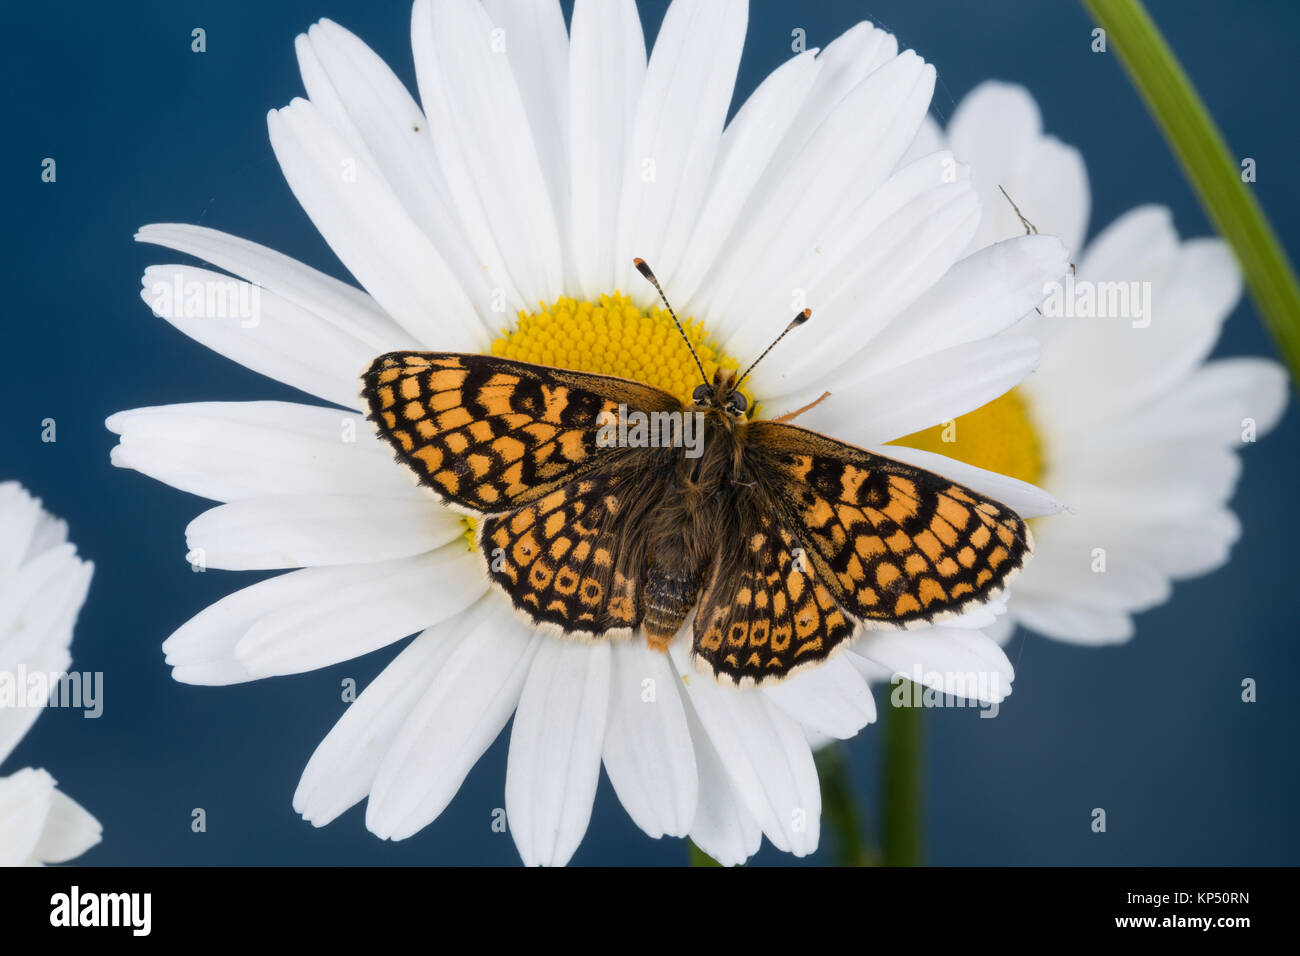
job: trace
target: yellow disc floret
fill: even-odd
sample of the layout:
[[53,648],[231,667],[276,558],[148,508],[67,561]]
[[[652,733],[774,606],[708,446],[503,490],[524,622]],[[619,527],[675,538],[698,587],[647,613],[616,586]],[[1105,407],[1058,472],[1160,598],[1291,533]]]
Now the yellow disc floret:
[[[491,354],[514,360],[628,378],[663,389],[688,403],[695,387],[701,383],[700,373],[670,315],[662,308],[641,309],[624,294],[602,295],[594,302],[564,297],[534,313],[519,312],[516,328],[504,331],[491,345]],[[738,362],[711,343],[702,323],[686,316],[681,324],[710,381],[717,367],[738,369]],[[754,396],[742,388],[752,409]]]

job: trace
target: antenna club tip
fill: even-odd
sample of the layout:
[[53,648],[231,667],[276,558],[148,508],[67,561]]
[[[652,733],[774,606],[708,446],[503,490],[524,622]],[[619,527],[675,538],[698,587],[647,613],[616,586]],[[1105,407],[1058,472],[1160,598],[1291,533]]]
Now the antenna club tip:
[[645,278],[653,282],[654,278],[651,269],[643,259],[636,257],[633,261],[635,267]]
[[811,308],[806,308],[800,313],[801,321],[806,321],[811,318],[812,312]]

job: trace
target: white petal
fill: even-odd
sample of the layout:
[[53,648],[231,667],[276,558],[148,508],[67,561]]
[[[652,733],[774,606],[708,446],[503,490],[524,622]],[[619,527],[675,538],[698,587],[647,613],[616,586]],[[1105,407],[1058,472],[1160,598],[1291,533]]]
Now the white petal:
[[972,164],[985,214],[972,248],[981,248],[998,241],[1024,234],[1025,229],[1011,205],[997,188],[1001,186],[1042,235],[1057,236],[1073,254],[1081,250],[1090,207],[1087,174],[1078,151],[1042,134],[1040,113],[1031,95],[1021,87],[989,80],[967,94],[954,112],[948,129],[949,145],[960,160]]
[[761,845],[762,831],[754,815],[741,799],[713,745],[688,700],[686,706],[687,718],[695,748],[695,756],[699,778],[699,795],[695,815],[690,830],[690,839],[703,851],[722,866],[738,866],[757,852]]
[[1049,236],[1025,236],[992,245],[957,262],[939,281],[904,311],[853,360],[867,374],[874,374],[956,345],[972,342],[1006,331],[1042,300],[1046,283],[1061,280],[1068,268],[1066,251],[1059,241]]
[[1241,536],[1240,520],[1227,508],[1204,510],[1193,523],[1183,520],[1151,523],[1143,527],[1141,539],[1133,547],[1134,553],[1149,561],[1176,580],[1203,575],[1220,567],[1227,562],[1231,548]]
[[264,496],[358,494],[428,500],[429,492],[418,485],[413,475],[392,461],[391,453],[373,436],[371,426],[356,413],[281,402],[208,402],[141,408],[115,413],[105,424],[121,438],[109,457],[114,466],[134,469],[180,489],[216,501],[230,501]]
[[[897,57],[897,41],[893,35],[866,22],[859,22],[835,39],[817,56],[820,66],[815,83],[798,109],[798,114],[768,165],[769,175],[779,179],[807,144],[812,135],[838,110],[868,76]],[[757,191],[754,198],[759,199],[763,192]]]
[[[826,305],[818,307],[826,323],[820,334],[794,357],[790,357],[779,377],[789,391],[808,387],[829,368],[838,368],[906,307],[913,303],[953,265],[973,233],[979,218],[978,202],[968,183],[963,181],[946,185],[916,200],[880,226],[864,246],[860,260],[808,287],[810,297],[826,296]],[[734,348],[743,353],[749,351],[739,343]],[[757,330],[758,322],[747,326]]]
[[40,501],[32,496],[16,481],[0,482],[0,527],[4,527],[4,534],[0,536],[0,580],[15,571],[28,556],[43,514]]
[[[1037,364],[1040,350],[1037,340],[1024,336],[1004,336],[956,346],[883,372],[865,374],[859,369],[849,369],[843,374],[828,377],[820,387],[832,395],[800,417],[797,424],[860,446],[881,444],[952,419],[983,406],[1017,385]],[[765,413],[774,417],[807,405],[818,396],[807,394],[763,401]]]
[[695,815],[698,787],[694,749],[676,676],[666,656],[635,638],[613,645],[612,658],[609,719],[604,738],[603,764],[614,790],[633,821],[651,837],[684,836],[690,828]]
[[417,343],[381,309],[366,293],[266,247],[208,228],[184,224],[155,224],[142,227],[135,235],[136,241],[155,244],[197,257],[276,294],[341,333],[366,344],[376,355],[389,351],[414,347]]
[[476,600],[484,587],[480,558],[457,543],[434,552],[393,561],[349,567],[352,577],[307,604],[284,607],[257,619],[235,645],[234,656],[250,673],[260,676],[299,673],[359,657],[458,613]]
[[948,149],[947,139],[944,131],[935,118],[933,114],[927,114],[924,118],[913,141],[899,163],[900,168],[910,164],[916,160],[940,151]]
[[[510,62],[500,49],[501,36],[481,5],[473,0],[417,0],[412,15],[412,40],[420,96],[435,135],[434,142],[462,223],[485,232],[471,231],[469,237],[476,254],[494,275],[509,276],[514,305],[531,308],[539,301],[553,302],[563,291],[563,265],[559,231],[531,129]],[[514,44],[529,42],[526,38],[513,37]]]
[[97,819],[76,802],[57,789],[53,791],[48,815],[33,856],[42,863],[63,863],[80,856],[102,840],[102,827]]
[[825,734],[806,725],[801,725],[802,729],[811,749],[816,753],[837,739],[831,735]]
[[1179,414],[1172,438],[1194,437],[1187,432],[1206,430],[1217,440],[1236,447],[1244,440],[1242,432],[1248,421],[1254,426],[1256,438],[1274,429],[1288,404],[1289,392],[1286,371],[1279,363],[1267,359],[1243,357],[1213,361],[1197,370],[1167,401],[1178,406]]
[[441,547],[465,533],[462,518],[431,499],[385,498],[359,495],[319,496],[300,495],[239,500],[208,510],[192,521],[185,531],[189,552],[202,551],[208,568],[235,570],[274,569],[373,562],[413,556]]
[[184,683],[225,684],[278,674],[297,673],[356,657],[452,616],[472,603],[487,587],[475,557],[456,543],[429,554],[373,564],[309,568],[281,575],[232,593],[198,614],[169,637],[162,646],[175,678]]
[[305,88],[313,105],[369,166],[380,172],[404,209],[442,255],[466,293],[484,315],[490,308],[492,283],[467,246],[455,214],[449,188],[437,161],[430,122],[386,63],[361,40],[339,25],[325,18],[296,39],[295,48]]
[[487,615],[439,668],[385,754],[376,776],[366,813],[367,829],[384,839],[405,839],[435,819],[453,798],[471,769],[499,734],[516,707],[535,653],[546,638],[517,621],[508,603],[491,593],[485,600]]
[[[1184,242],[1163,277],[1139,288],[1145,301],[1145,313],[1112,317],[1055,319],[1062,326],[1043,353],[1042,374],[1052,387],[1034,389],[1035,410],[1045,427],[1061,438],[1133,409],[1139,409],[1186,378],[1208,355],[1219,335],[1222,322],[1241,296],[1240,272],[1226,244],[1219,240],[1203,239]],[[1081,279],[1094,280],[1107,278],[1080,271]],[[1088,402],[1077,401],[1082,388],[1092,396]],[[1100,375],[1107,387],[1097,388]]]
[[842,653],[813,669],[805,670],[780,683],[762,688],[764,693],[804,726],[838,739],[848,739],[876,718],[876,709],[869,687]]
[[506,785],[506,811],[509,828],[525,865],[566,865],[586,832],[595,796],[610,694],[610,650],[608,642],[591,643],[544,638],[532,663],[519,700],[510,739]]
[[1001,703],[1010,693],[1015,670],[1000,646],[979,632],[940,626],[908,631],[866,631],[850,651],[889,669],[893,674],[957,697],[989,704]]
[[755,186],[790,127],[798,118],[800,109],[824,62],[811,50],[796,55],[767,76],[724,130],[707,197],[693,231],[689,245],[671,274],[660,275],[672,300],[687,302],[695,292],[728,240],[737,221]]
[[992,194],[1005,179],[1016,159],[1030,149],[1041,134],[1041,116],[1033,97],[1022,87],[996,82],[985,82],[964,97],[948,122],[947,135],[950,147],[962,162],[969,164],[982,197]]
[[[1091,202],[1088,178],[1083,158],[1078,150],[1051,136],[1046,136],[1037,140],[1019,159],[1002,184],[1006,195],[999,191],[980,196],[986,213],[972,246],[977,248],[1027,233],[1021,214],[1043,235],[1058,237],[1072,256],[1077,256],[1083,248]],[[1007,196],[1016,202],[1014,208]]]
[[414,708],[483,616],[486,600],[481,600],[470,609],[421,633],[400,652],[350,705],[316,749],[303,772],[293,800],[294,810],[317,827],[324,826],[366,797],[374,783],[381,764]]
[[[1144,610],[1166,601],[1172,592],[1169,577],[1158,568],[1128,547],[1130,535],[1097,529],[1072,516],[1054,518],[1043,531],[1042,544],[1017,583],[1017,596],[1050,594],[1066,597],[1071,603],[1102,609],[1111,608],[1132,611]],[[1098,548],[1105,557],[1104,565],[1099,562]]]
[[267,119],[271,143],[290,188],[316,227],[347,268],[393,318],[421,343],[451,350],[481,351],[488,341],[486,329],[444,258],[411,218],[379,170],[330,126],[311,102],[297,98],[287,107],[269,112]]
[[931,287],[955,261],[978,223],[978,202],[961,166],[951,173],[957,178],[950,182],[943,162],[952,160],[948,154],[934,154],[895,174],[848,216],[819,232],[807,245],[798,248],[785,238],[777,239],[789,261],[780,269],[757,275],[740,294],[734,309],[741,316],[774,316],[741,323],[724,345],[733,354],[758,354],[788,319],[773,315],[772,302],[788,302],[795,312],[804,301],[811,305],[819,325],[798,352],[787,352],[779,363],[761,365],[754,375],[755,388],[762,394],[793,391],[809,386],[842,363],[859,364],[858,353],[871,350],[871,340],[905,308]]
[[776,848],[802,857],[816,850],[820,824],[821,796],[811,751],[799,725],[758,690],[719,686],[713,679],[696,671],[689,659],[689,650],[683,640],[670,645],[670,653],[686,684],[687,695],[739,795]]
[[1075,435],[1056,457],[1066,463],[1070,458],[1094,456],[1107,460],[1121,460],[1134,452],[1149,448],[1155,443],[1171,446],[1204,442],[1217,447],[1239,448],[1249,440],[1252,425],[1255,439],[1273,429],[1287,405],[1289,387],[1284,367],[1268,359],[1236,358],[1208,362],[1166,394],[1155,398],[1144,407],[1105,422],[1105,427]]
[[1077,263],[1077,274],[1096,280],[1124,280],[1131,279],[1155,281],[1171,266],[1179,251],[1179,236],[1172,223],[1172,216],[1168,208],[1152,205],[1144,205],[1129,210],[1107,226],[1089,243],[1085,254]]
[[872,684],[887,683],[893,676],[893,668],[886,667],[849,649],[844,654],[845,659],[850,663],[862,678]]
[[[1133,450],[1122,458],[1081,459],[1071,452],[1069,459],[1053,461],[1052,492],[1068,502],[1079,518],[1068,522],[1071,528],[1085,527],[1090,534],[1098,525],[1136,527],[1148,520],[1179,518],[1194,520],[1208,508],[1229,499],[1241,471],[1241,460],[1226,448],[1210,445],[1164,444],[1160,432],[1154,432],[1147,447]],[[1064,521],[1051,526],[1064,530]]]
[[1133,636],[1134,626],[1131,616],[1123,610],[1085,606],[1058,599],[1041,597],[1023,589],[1018,589],[1013,612],[1020,624],[1041,634],[1071,643],[1087,646],[1099,646],[1126,642]]
[[154,313],[194,340],[248,368],[316,396],[350,408],[360,408],[359,376],[376,354],[368,343],[339,330],[276,294],[217,272],[183,265],[164,265],[147,267],[142,278],[141,296]]
[[572,17],[569,67],[571,232],[576,278],[585,298],[591,299],[614,288],[615,250],[612,238],[616,235],[622,191],[624,165],[646,67],[644,39],[634,0],[576,0]]
[[504,31],[507,54],[528,119],[561,234],[568,236],[569,186],[568,138],[569,134],[569,44],[563,12],[558,0],[485,0],[484,6],[492,21]]
[[655,295],[644,282],[632,287],[634,257],[642,257],[666,275],[672,275],[689,239],[707,191],[736,78],[748,17],[748,0],[674,0],[663,19],[645,75],[626,157],[616,243],[615,286],[622,289],[635,289],[646,302]]
[[983,629],[985,635],[1005,649],[1008,643],[1015,632],[1016,624],[1014,613],[1008,613],[997,618],[994,623]]
[[30,863],[50,812],[55,791],[53,778],[43,770],[24,768],[6,777],[0,777],[0,866],[20,866]]
[[[704,313],[717,337],[725,342],[747,316],[733,310],[755,276],[781,276],[817,246],[820,239],[838,227],[888,178],[919,124],[932,93],[934,70],[909,51],[868,76],[832,110],[824,122],[814,131],[790,164],[779,167],[775,160],[753,192],[763,200],[759,208],[747,211],[738,225],[737,241],[729,245],[718,266],[687,309],[697,317]],[[791,296],[798,285],[792,280],[787,283]]]
[[[873,98],[878,112],[888,107],[889,83],[877,81],[866,94],[862,89],[868,76],[897,56],[897,45],[892,35],[861,22],[834,40],[816,59],[816,77],[804,97],[796,105],[788,105],[792,118],[749,193],[716,262],[710,257],[708,278],[695,290],[688,309],[698,317],[707,312],[715,339],[726,336],[746,317],[735,305],[755,275],[780,274],[793,262],[784,249],[770,251],[763,263],[752,258],[775,237],[780,240],[790,213],[784,204],[795,196],[803,206],[809,183],[817,182],[804,172],[791,173],[795,162],[804,163],[819,178],[827,173],[827,166],[850,176],[859,166],[833,154],[834,135],[824,135],[826,156],[810,155],[809,148],[824,125],[843,122],[852,114],[869,119],[870,115],[861,112],[869,94]],[[838,192],[839,206],[828,203],[808,217],[808,228],[800,229],[795,248],[808,249],[851,200],[848,188]],[[869,194],[874,183],[866,183],[859,199]],[[870,155],[878,144],[870,143],[861,155]]]
[[[70,664],[69,648],[76,619],[85,600],[94,566],[77,558],[73,544],[63,543],[44,550],[10,574],[0,577],[0,671],[15,673],[21,668],[30,673],[62,674]],[[26,707],[0,707],[0,763],[11,752],[39,715],[47,700],[29,700]]]

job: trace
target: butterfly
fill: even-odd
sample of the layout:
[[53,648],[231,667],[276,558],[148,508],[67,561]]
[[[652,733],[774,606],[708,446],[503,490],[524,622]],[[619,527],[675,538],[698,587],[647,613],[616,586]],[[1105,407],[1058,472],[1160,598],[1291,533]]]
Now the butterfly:
[[[362,396],[378,434],[415,476],[448,506],[475,519],[476,544],[489,578],[535,626],[554,633],[593,640],[627,637],[640,627],[650,648],[665,651],[693,610],[692,657],[719,680],[747,686],[776,681],[825,660],[863,628],[905,628],[928,625],[965,612],[995,596],[1032,553],[1031,532],[1012,509],[939,475],[788,423],[805,408],[776,420],[751,420],[740,385],[757,361],[742,375],[721,367],[710,381],[696,356],[702,380],[688,404],[664,390],[630,380],[474,354],[399,350],[377,357],[362,377]],[[654,441],[625,423],[634,418],[667,427],[667,441]],[[638,258],[637,267],[654,286],[681,329],[652,271]],[[807,318],[805,309],[762,355]]]

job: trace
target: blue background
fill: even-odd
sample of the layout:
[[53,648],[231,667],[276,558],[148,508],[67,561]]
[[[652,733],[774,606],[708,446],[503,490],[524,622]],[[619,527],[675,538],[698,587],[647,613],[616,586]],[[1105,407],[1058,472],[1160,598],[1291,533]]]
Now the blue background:
[[[97,721],[70,710],[46,712],[3,769],[42,765],[104,823],[104,841],[81,860],[88,864],[346,864],[515,863],[513,842],[489,828],[491,809],[503,805],[505,736],[480,761],[449,810],[412,840],[386,844],[366,832],[360,807],[320,831],[297,818],[289,804],[302,766],[344,707],[338,689],[346,676],[364,686],[395,653],[392,648],[323,671],[224,688],[194,688],[172,681],[158,644],[191,615],[258,576],[225,572],[193,574],[184,560],[183,527],[208,503],[107,463],[113,439],[102,422],[114,410],[168,402],[301,397],[200,347],[152,316],[137,296],[142,268],[170,254],[132,243],[133,230],[148,222],[198,222],[261,242],[339,276],[346,275],[291,196],[268,145],[263,115],[301,92],[291,41],[315,19],[328,15],[362,36],[414,88],[407,2],[294,1],[133,3],[5,4],[0,57],[5,72],[3,253],[7,299],[0,350],[0,478],[18,478],[69,522],[73,539],[98,568],[73,646],[74,668],[105,672],[105,712]],[[1292,864],[1300,860],[1294,675],[1300,670],[1295,621],[1295,449],[1300,446],[1300,417],[1292,408],[1276,432],[1246,452],[1247,466],[1234,502],[1245,529],[1228,568],[1176,589],[1172,602],[1139,618],[1138,639],[1123,647],[1089,651],[1018,633],[1008,651],[1017,667],[1016,689],[997,720],[979,720],[974,710],[929,711],[926,721],[928,860],[942,864]],[[791,29],[803,27],[810,45],[823,45],[861,18],[889,27],[940,70],[933,110],[945,118],[965,92],[987,77],[1025,83],[1041,103],[1047,129],[1083,150],[1094,198],[1090,235],[1134,204],[1166,203],[1183,235],[1206,234],[1208,223],[1114,57],[1089,51],[1091,23],[1076,3],[885,0],[793,4],[754,2],[735,102],[789,55]],[[1236,151],[1258,161],[1257,193],[1293,256],[1300,248],[1294,48],[1300,9],[1291,3],[1152,0],[1151,7]],[[632,825],[603,779],[591,827],[574,863],[681,863],[686,851],[681,841],[650,841]],[[1230,317],[1218,354],[1273,354],[1248,302]],[[871,727],[851,745],[852,769],[865,803],[875,804],[880,734]],[[652,36],[666,3],[644,2],[641,17]],[[1108,833],[1089,832],[1093,807],[1107,808]],[[1258,679],[1258,703],[1239,701],[1243,677]],[[42,158],[57,159],[57,184],[40,182]],[[207,29],[207,53],[190,52],[190,30]],[[58,443],[39,441],[45,417],[58,420]],[[190,832],[194,807],[207,809],[207,833]],[[789,861],[766,846],[758,862]]]

